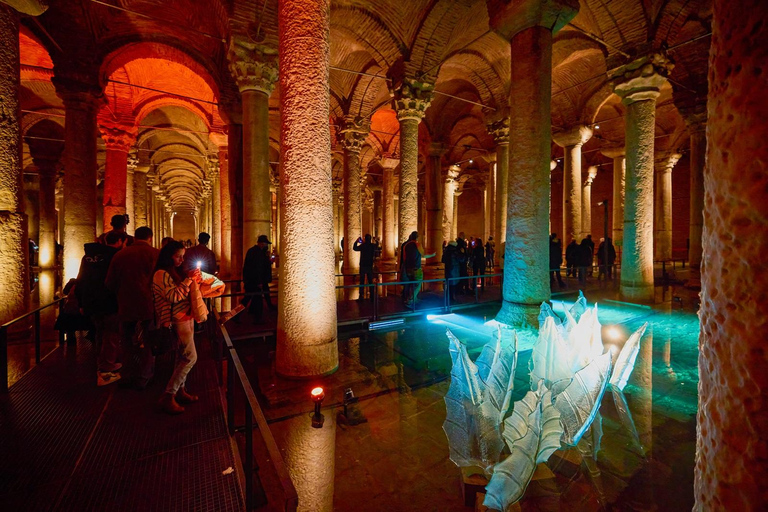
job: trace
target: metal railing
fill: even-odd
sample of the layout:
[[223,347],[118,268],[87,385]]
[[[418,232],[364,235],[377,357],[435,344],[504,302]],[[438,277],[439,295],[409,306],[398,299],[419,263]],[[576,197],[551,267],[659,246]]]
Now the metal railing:
[[[214,308],[211,322],[215,322],[222,341],[218,343],[219,347],[216,351],[226,363],[226,411],[227,423],[230,435],[234,436],[236,432],[243,431],[245,438],[245,461],[242,468],[245,482],[245,492],[246,510],[252,510],[256,507],[254,491],[254,473],[269,468],[276,479],[279,489],[276,495],[273,488],[267,489],[270,510],[295,511],[298,506],[298,495],[291,480],[279,449],[273,437],[242,363],[236,351],[226,327],[220,323],[218,310]],[[236,411],[235,394],[236,386],[244,393],[245,421],[244,426],[238,426],[235,421]],[[256,462],[254,452],[254,418],[266,451],[266,455]],[[220,373],[220,384],[224,383]]]
[[[0,372],[2,372],[0,379],[0,394],[6,394],[9,390],[8,367],[8,338],[9,328],[30,316],[34,316],[34,334],[35,356],[35,364],[39,364],[41,360],[41,326],[40,315],[42,311],[52,306],[59,305],[66,300],[65,296],[50,303],[33,310],[11,320],[0,326]],[[60,341],[62,340],[60,335]]]

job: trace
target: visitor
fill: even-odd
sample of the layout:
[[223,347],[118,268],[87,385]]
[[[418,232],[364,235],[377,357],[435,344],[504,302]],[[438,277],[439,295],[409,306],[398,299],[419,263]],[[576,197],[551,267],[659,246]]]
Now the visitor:
[[495,254],[495,241],[493,240],[493,236],[489,236],[488,240],[485,246],[485,251],[487,266],[489,269],[493,269],[495,262],[494,258]]
[[272,263],[268,247],[271,243],[266,235],[262,234],[257,238],[257,244],[247,251],[243,267],[243,279],[245,294],[241,304],[249,307],[249,312],[254,322],[262,322],[263,304],[264,300],[273,311],[276,307],[271,301],[269,284],[272,280]]
[[187,392],[185,385],[187,376],[198,358],[194,341],[194,319],[192,313],[192,304],[190,300],[190,291],[193,286],[201,281],[201,271],[194,267],[186,277],[181,274],[185,251],[184,244],[175,241],[168,244],[160,250],[152,282],[154,309],[157,326],[165,328],[172,325],[178,340],[176,351],[174,369],[159,403],[162,410],[169,414],[179,414],[185,411],[183,405],[197,402],[199,398]]
[[198,268],[203,272],[213,275],[217,273],[217,266],[215,253],[207,246],[211,238],[209,234],[205,232],[201,232],[198,237],[198,244],[186,250],[183,269],[186,274],[194,268]]
[[587,276],[588,270],[591,267],[593,254],[590,241],[585,238],[578,247],[576,264],[578,268],[578,280],[581,285],[585,285]]
[[560,288],[564,288],[566,286],[562,278],[560,268],[562,264],[562,243],[558,237],[557,239],[557,233],[552,233],[550,237],[549,246],[549,259],[550,281],[550,286],[553,286],[556,278]]
[[595,244],[592,238],[592,234],[587,234],[586,239],[589,246],[590,254],[588,266],[587,270],[590,277],[593,275],[594,258],[595,250]]
[[615,248],[610,237],[609,237],[601,241],[597,254],[599,269],[598,280],[602,276],[604,276],[606,280],[612,280],[612,271],[616,256]]
[[[472,252],[473,256],[472,260],[473,264],[473,275],[474,277],[471,282],[472,288],[477,287],[477,276],[482,276],[485,272],[485,268],[486,262],[484,246],[480,237],[473,240],[474,246]],[[484,277],[480,277],[480,286],[481,290],[484,290],[484,283],[485,279]]]
[[403,300],[406,307],[415,309],[418,299],[418,295],[423,277],[423,271],[421,267],[421,263],[422,257],[427,258],[434,257],[435,253],[429,255],[423,256],[418,239],[419,235],[417,231],[413,231],[406,242],[402,245],[401,250],[400,264],[401,274],[404,275],[404,281],[412,282],[403,286]]
[[578,257],[578,253],[579,247],[575,239],[572,239],[567,247],[565,252],[566,268],[566,277],[576,277],[576,265]]
[[[359,286],[359,300],[365,299],[366,279],[369,285],[373,284],[373,275],[374,277],[373,267],[376,248],[372,242],[372,238],[370,234],[365,234],[365,241],[360,237],[354,242],[353,247],[354,251],[360,252]],[[369,287],[370,291],[370,298],[372,299],[376,289]]]
[[127,234],[126,229],[128,222],[128,216],[124,214],[120,214],[112,216],[110,223],[112,230],[104,233],[98,237],[97,242],[102,244],[106,244],[106,235],[109,233],[117,233],[123,246],[128,246],[132,245],[134,241],[134,237]]
[[152,278],[159,251],[152,246],[152,230],[148,227],[144,226],[136,229],[134,243],[115,254],[110,264],[105,283],[107,288],[117,297],[122,353],[121,386],[140,390],[145,388],[153,375],[155,359],[148,345],[141,342],[141,334],[147,330],[150,322],[154,318],[152,292]]
[[174,241],[175,240],[171,237],[163,237],[161,241],[161,248],[166,246],[169,243]]
[[467,244],[464,232],[460,232],[456,240],[459,256],[459,278],[457,292],[461,294],[468,294],[469,292],[468,274],[467,263],[470,256],[470,250]]
[[443,253],[441,261],[444,265],[444,272],[445,278],[448,282],[447,284],[450,301],[455,303],[456,297],[456,291],[458,284],[457,278],[459,277],[459,258],[457,242],[452,240],[446,243],[443,248]]
[[112,260],[122,247],[123,242],[117,232],[111,231],[105,235],[105,244],[95,242],[84,245],[84,255],[80,264],[75,291],[81,311],[90,318],[94,328],[94,339],[98,348],[97,365],[97,386],[103,386],[119,381],[121,376],[119,371],[122,365],[120,361],[120,337],[117,299],[114,293],[106,287],[105,281]]

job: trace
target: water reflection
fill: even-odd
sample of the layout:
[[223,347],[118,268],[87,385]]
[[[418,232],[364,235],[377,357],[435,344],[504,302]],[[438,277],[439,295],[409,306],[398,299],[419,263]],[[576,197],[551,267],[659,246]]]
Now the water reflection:
[[286,436],[282,447],[287,468],[299,498],[299,511],[316,512],[332,512],[333,507],[336,433],[335,409],[323,409],[324,423],[323,428],[313,428],[308,415],[296,416],[281,423],[281,429],[285,428]]

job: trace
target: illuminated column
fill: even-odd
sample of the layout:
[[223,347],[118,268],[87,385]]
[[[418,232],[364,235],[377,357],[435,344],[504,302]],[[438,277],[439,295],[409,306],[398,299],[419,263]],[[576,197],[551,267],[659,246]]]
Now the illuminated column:
[[[551,187],[550,189],[550,199],[548,216],[549,222],[548,232],[551,233],[553,232],[551,224],[552,211],[551,213],[552,204]],[[551,179],[551,173],[556,169],[557,165],[557,160],[550,160],[550,181]],[[566,245],[570,242],[568,241],[562,245]]]
[[343,252],[341,246],[341,239],[343,236],[344,200],[344,196],[342,190],[342,179],[333,179],[332,184],[332,202],[334,213],[334,250],[336,261],[341,261]]
[[581,232],[585,238],[587,234],[591,234],[592,229],[591,206],[592,208],[591,191],[593,181],[597,174],[597,167],[592,166],[588,168],[587,176],[583,184],[582,193],[582,208],[581,217],[582,223]]
[[0,283],[0,323],[3,323],[22,313],[26,307],[29,297],[28,256],[28,227],[22,199],[22,190],[20,106],[18,95],[20,84],[19,43],[19,15],[7,5],[0,5],[0,80],[0,97],[2,101],[0,124]]
[[454,217],[454,213],[456,184],[456,180],[461,169],[455,165],[451,165],[446,172],[443,181],[443,188],[442,229],[442,238],[447,241],[455,240]]
[[515,65],[511,66],[510,105],[514,105],[509,131],[511,144],[509,158],[510,173],[508,179],[507,217],[504,274],[503,303],[496,319],[505,324],[521,326],[536,326],[540,305],[550,298],[548,271],[549,254],[548,217],[550,189],[551,125],[550,111],[553,33],[560,29],[577,14],[579,3],[575,0],[523,0],[506,4],[492,0],[487,0],[491,27],[509,42]]
[[231,274],[231,207],[229,191],[229,181],[227,135],[220,133],[212,133],[210,137],[212,142],[218,147],[218,157],[215,161],[217,165],[218,187],[219,196],[220,242],[217,255],[219,259],[220,275],[228,279]]
[[680,154],[673,154],[671,155],[666,155],[655,162],[656,166],[656,190],[654,224],[655,224],[655,260],[662,261],[672,259],[672,170],[681,156]]
[[493,123],[488,126],[489,133],[493,136],[496,147],[496,171],[495,194],[495,209],[494,230],[493,234],[496,245],[499,248],[506,238],[507,215],[508,180],[509,158],[509,117],[502,120]]
[[452,219],[451,227],[452,239],[456,239],[459,233],[458,226],[458,199],[463,191],[459,190],[457,185],[454,190],[453,198]]
[[768,310],[765,294],[768,287],[766,268],[766,234],[768,230],[768,193],[765,164],[768,160],[768,100],[763,73],[768,57],[768,23],[768,3],[760,0],[737,2],[715,0],[714,5],[710,57],[706,165],[704,169],[705,206],[704,215],[700,323],[697,445],[694,490],[696,510],[762,510],[765,506],[765,490],[768,483],[768,461],[763,450],[768,409],[766,402],[765,344]]
[[135,154],[129,155],[127,166],[126,201],[125,199],[126,213],[129,217],[130,222],[127,228],[128,232],[134,232],[137,226],[135,216],[135,176],[138,163],[138,159]]
[[128,153],[136,137],[136,128],[127,124],[109,123],[99,119],[99,128],[106,147],[106,157],[104,181],[103,214],[103,230],[108,231],[112,229],[110,222],[113,215],[122,215],[126,213],[126,200],[128,177]]
[[707,145],[706,132],[707,114],[706,95],[702,94],[689,99],[686,105],[677,107],[687,124],[690,137],[690,156],[689,160],[690,176],[689,248],[688,259],[691,271],[687,286],[700,287],[700,268],[702,260],[702,237],[704,198],[704,183],[703,178]]
[[396,159],[382,158],[381,163],[383,170],[383,237],[382,258],[385,263],[395,264],[396,235],[395,233],[394,204],[394,189],[395,183],[394,174],[394,170],[400,162]]
[[382,202],[382,188],[378,186],[373,188],[374,194],[374,231],[373,236],[377,237],[381,240],[383,229]]
[[154,194],[153,187],[156,179],[155,176],[147,171],[145,178],[147,186],[146,195],[146,224],[153,232],[153,242],[156,246],[159,234],[156,229],[155,223],[154,206]]
[[624,207],[625,197],[625,152],[624,147],[602,148],[601,153],[605,156],[613,160],[613,181],[612,204],[612,241],[617,250],[622,249],[623,237]]
[[348,116],[345,120],[344,126],[340,133],[340,143],[343,149],[344,155],[343,187],[344,205],[344,225],[343,236],[344,240],[343,255],[343,273],[354,274],[359,273],[359,252],[353,251],[353,243],[362,235],[361,182],[360,153],[369,129],[367,120]]
[[279,4],[281,132],[281,149],[282,235],[281,246],[282,268],[279,297],[276,361],[276,372],[289,377],[309,377],[332,373],[338,366],[337,328],[333,241],[332,175],[330,128],[328,120],[329,104],[329,60],[330,0],[282,0]]
[[269,98],[274,88],[278,74],[277,53],[273,48],[232,38],[230,43],[228,55],[230,70],[237,82],[242,98],[242,138],[243,172],[242,188],[243,200],[243,217],[242,221],[243,237],[243,252],[254,246],[259,235],[270,235],[272,207],[271,209],[269,150]]
[[426,251],[428,254],[435,253],[437,256],[427,261],[431,264],[436,265],[440,263],[442,255],[442,243],[444,239],[443,232],[443,204],[441,198],[441,185],[442,167],[441,160],[447,149],[441,144],[433,144],[430,147],[430,163],[426,171],[425,190],[427,214],[427,238]]
[[33,163],[38,168],[39,182],[39,226],[38,230],[39,242],[38,265],[44,269],[54,268],[56,263],[55,250],[57,222],[56,203],[56,185],[58,177],[58,164],[64,144],[51,141],[40,141],[33,139],[29,139],[28,144]]
[[217,154],[213,154],[208,157],[209,178],[212,184],[212,194],[211,198],[212,208],[212,224],[213,250],[218,260],[221,261],[222,255],[222,218],[221,193],[219,175],[219,158]]
[[496,241],[496,198],[497,162],[495,153],[488,153],[483,157],[489,164],[489,173],[486,182],[486,209],[485,218],[486,232],[483,234],[486,240],[492,235]]
[[564,148],[563,173],[563,240],[576,239],[578,243],[587,234],[582,232],[584,223],[582,219],[582,168],[581,147],[592,137],[592,130],[589,126],[579,125],[554,135],[553,139],[556,144]]
[[145,226],[149,226],[147,207],[147,173],[150,166],[137,166],[134,172],[134,218],[130,219],[134,226],[134,230],[139,227]]
[[400,160],[399,219],[398,226],[400,243],[404,242],[412,232],[418,229],[418,136],[419,124],[431,102],[433,85],[419,82],[404,77],[402,85],[393,92],[394,96],[395,108],[400,125]]
[[653,192],[655,117],[656,99],[659,94],[659,89],[666,81],[665,77],[674,66],[662,54],[652,54],[638,59],[609,73],[616,94],[620,96],[626,108],[625,137],[626,161],[625,208],[621,274],[621,295],[630,300],[652,301],[654,297],[653,263]]
[[[65,106],[65,145],[61,160],[64,173],[64,232],[63,236],[64,256],[64,282],[77,276],[83,252],[84,244],[93,242],[96,238],[97,202],[96,186],[97,180],[97,129],[96,116],[100,103],[101,88],[95,83],[89,84],[77,82],[66,76],[59,76],[59,68],[55,66],[53,82]],[[62,64],[63,72],[72,71],[78,67],[70,61]],[[123,168],[123,181],[125,178],[125,162]],[[123,209],[124,207],[124,184],[123,186]],[[123,156],[127,158],[127,149]]]
[[244,240],[242,220],[243,212],[243,192],[241,184],[243,180],[242,125],[238,124],[230,124],[227,131],[228,163],[229,178],[228,183],[228,193],[231,213],[230,222],[230,273],[230,278],[239,281],[242,275],[242,269],[244,254],[250,247],[244,247]]

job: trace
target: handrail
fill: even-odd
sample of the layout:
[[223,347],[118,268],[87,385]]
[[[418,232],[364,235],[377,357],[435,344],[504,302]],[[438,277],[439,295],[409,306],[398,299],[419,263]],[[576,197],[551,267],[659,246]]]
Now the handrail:
[[219,328],[226,347],[227,371],[227,422],[231,436],[235,432],[236,428],[234,420],[234,380],[236,374],[246,398],[246,412],[245,416],[246,424],[245,434],[246,440],[245,466],[244,470],[246,493],[246,511],[254,510],[254,497],[252,475],[255,468],[253,462],[253,417],[255,419],[268,453],[268,460],[264,460],[258,467],[262,467],[266,464],[272,466],[279,480],[284,500],[282,508],[285,512],[295,511],[298,507],[298,495],[286,467],[279,449],[272,435],[245,370],[225,326],[220,323],[218,310],[213,308],[214,317],[216,324]]
[[59,304],[67,298],[62,297],[50,303],[28,312],[5,323],[0,326],[0,371],[2,374],[0,377],[0,394],[7,394],[9,389],[8,372],[8,328],[13,325],[34,314],[35,336],[34,340],[35,344],[35,363],[39,364],[41,360],[40,317],[40,312],[52,306]]

